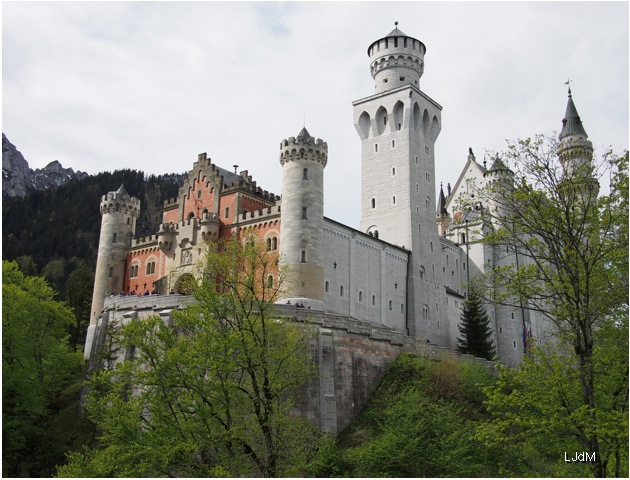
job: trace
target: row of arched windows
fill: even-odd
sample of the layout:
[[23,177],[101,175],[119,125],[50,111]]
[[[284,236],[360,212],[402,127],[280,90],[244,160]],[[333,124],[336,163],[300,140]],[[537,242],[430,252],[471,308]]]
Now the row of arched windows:
[[[364,299],[363,293],[360,289],[358,292],[358,302],[363,304]],[[330,294],[330,282],[326,280],[325,285],[325,292]],[[371,295],[371,305],[376,307],[376,295]],[[339,296],[344,298],[344,287],[342,284],[339,289]],[[389,300],[388,305],[390,311],[393,310],[393,305],[392,300]],[[404,313],[404,304],[400,304],[401,313]]]
[[277,236],[272,236],[274,237],[268,237],[266,240],[266,251],[276,251],[278,248],[278,240]]
[[[134,264],[129,267],[129,278],[134,278],[138,277],[139,273],[139,264]],[[150,275],[155,274],[156,261],[151,261],[146,263],[146,275]]]

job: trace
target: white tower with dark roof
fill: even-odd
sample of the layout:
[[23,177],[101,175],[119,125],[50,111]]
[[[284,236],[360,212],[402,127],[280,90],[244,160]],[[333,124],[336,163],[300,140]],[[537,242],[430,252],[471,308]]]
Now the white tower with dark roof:
[[117,190],[108,193],[101,198],[100,209],[102,219],[98,250],[91,312],[85,348],[85,355],[89,355],[94,332],[103,307],[105,298],[110,295],[117,294],[123,289],[125,271],[125,249],[129,247],[136,228],[136,221],[140,212],[140,200],[129,195],[122,184]]
[[435,143],[441,129],[441,106],[420,90],[420,79],[424,71],[425,45],[420,41],[403,33],[397,27],[386,36],[375,41],[368,47],[371,74],[375,82],[375,94],[353,102],[355,127],[362,141],[362,171],[361,230],[388,242],[412,251],[412,261],[409,270],[409,292],[407,308],[408,330],[411,335],[437,343],[447,340],[446,311],[439,306],[446,303],[439,238],[436,226],[435,183]]
[[315,309],[322,310],[324,305],[323,240],[323,212],[324,208],[323,175],[328,158],[328,145],[322,140],[313,138],[304,127],[296,138],[291,137],[282,141],[280,145],[280,162],[283,168],[283,183],[281,213],[280,252],[281,262],[289,267],[289,280],[288,289],[280,300],[282,302],[300,303]]

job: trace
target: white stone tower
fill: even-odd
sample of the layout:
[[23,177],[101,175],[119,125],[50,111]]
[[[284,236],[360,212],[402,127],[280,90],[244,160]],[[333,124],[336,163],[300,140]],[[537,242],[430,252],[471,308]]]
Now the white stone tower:
[[436,343],[448,344],[448,328],[445,308],[438,307],[446,304],[440,246],[436,224],[434,146],[441,129],[441,106],[420,90],[419,82],[424,70],[425,45],[417,39],[408,36],[396,27],[388,35],[372,43],[368,49],[371,73],[375,83],[375,94],[353,102],[355,127],[362,141],[362,205],[361,230],[374,236],[412,251],[412,260],[409,270],[409,296],[407,306],[407,327],[410,335]]
[[89,354],[97,322],[104,304],[104,300],[107,296],[119,293],[123,289],[125,270],[125,249],[130,246],[131,239],[135,233],[136,221],[140,212],[140,200],[129,195],[122,184],[119,189],[108,193],[101,198],[100,209],[102,219],[95,276],[90,322],[86,341],[85,352]]
[[597,180],[592,175],[591,170],[592,166],[593,146],[585,130],[572,98],[571,88],[568,88],[568,101],[565,116],[562,121],[563,125],[559,138],[558,155],[563,168],[563,180],[584,181],[588,183],[589,188],[594,189],[594,198],[597,198],[599,187]]
[[281,262],[289,267],[290,280],[281,302],[301,303],[314,309],[323,309],[324,286],[323,260],[323,172],[328,156],[328,147],[326,142],[310,136],[304,127],[296,138],[291,137],[282,141],[280,148],[280,162],[283,167],[283,188],[282,193],[280,247]]

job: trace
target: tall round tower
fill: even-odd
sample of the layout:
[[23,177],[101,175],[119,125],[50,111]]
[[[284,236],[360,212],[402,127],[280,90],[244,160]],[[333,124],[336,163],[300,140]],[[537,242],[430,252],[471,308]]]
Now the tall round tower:
[[95,276],[90,323],[90,328],[96,325],[104,304],[104,300],[108,295],[117,294],[123,289],[125,270],[125,249],[130,246],[131,239],[135,233],[136,223],[140,210],[140,200],[129,195],[122,184],[119,189],[108,193],[101,198],[100,209],[102,219]]
[[419,80],[424,70],[424,55],[427,49],[422,42],[405,34],[397,28],[398,22],[395,22],[396,28],[386,36],[372,43],[368,49],[370,64],[371,74],[375,82],[375,93],[379,93],[407,85],[412,85],[419,89]]
[[283,167],[283,188],[282,193],[280,247],[281,263],[289,267],[289,285],[280,302],[302,303],[315,309],[323,309],[324,285],[323,262],[323,172],[328,156],[328,145],[323,140],[312,137],[304,127],[296,138],[291,137],[282,141],[280,148],[280,162]]
[[562,129],[559,135],[558,153],[560,161],[563,167],[564,179],[584,180],[591,176],[591,165],[593,153],[593,146],[585,130],[572,98],[571,90],[569,87],[567,106],[565,116],[562,121],[563,125]]

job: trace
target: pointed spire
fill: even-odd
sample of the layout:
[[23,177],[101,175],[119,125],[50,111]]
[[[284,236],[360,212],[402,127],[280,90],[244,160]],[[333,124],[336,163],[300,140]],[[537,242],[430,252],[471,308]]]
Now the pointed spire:
[[568,136],[577,135],[585,137],[583,138],[588,138],[572,98],[571,90],[569,85],[568,92],[568,101],[565,116],[562,121],[563,126],[558,139],[561,140]]
[[448,215],[448,212],[445,206],[446,205],[446,201],[443,189],[443,185],[444,184],[440,183],[440,192],[438,200],[437,209],[437,215]]
[[124,186],[125,185],[121,183],[121,185],[115,193],[129,196],[129,195]]
[[298,140],[301,140],[311,138],[310,134],[308,132],[304,126],[303,128],[297,136]]

